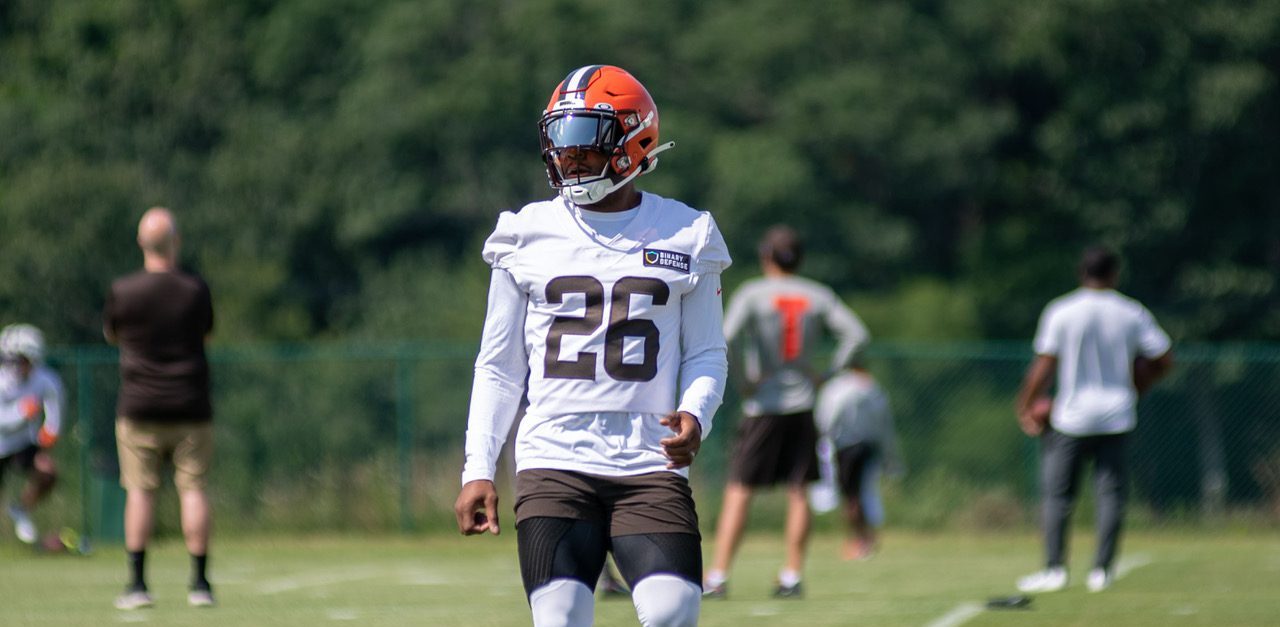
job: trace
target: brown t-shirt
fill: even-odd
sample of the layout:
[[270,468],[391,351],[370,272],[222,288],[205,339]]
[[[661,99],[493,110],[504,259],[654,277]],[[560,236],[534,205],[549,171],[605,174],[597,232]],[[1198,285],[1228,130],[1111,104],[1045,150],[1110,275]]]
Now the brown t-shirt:
[[181,272],[149,272],[141,271],[119,278],[112,284],[104,310],[104,326],[114,334],[120,349],[119,369],[121,382],[116,415],[142,420],[196,422],[209,420],[212,416],[209,388],[209,370],[204,347],[205,337],[213,328],[211,297],[207,284],[198,276]]

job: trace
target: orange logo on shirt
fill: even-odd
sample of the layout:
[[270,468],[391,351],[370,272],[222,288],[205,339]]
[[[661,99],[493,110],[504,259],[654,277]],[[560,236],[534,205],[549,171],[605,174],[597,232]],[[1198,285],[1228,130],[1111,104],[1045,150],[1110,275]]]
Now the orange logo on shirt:
[[799,357],[801,350],[803,326],[803,315],[808,311],[810,304],[809,300],[803,296],[793,295],[780,295],[774,298],[774,306],[782,318],[781,350],[784,361],[792,361]]

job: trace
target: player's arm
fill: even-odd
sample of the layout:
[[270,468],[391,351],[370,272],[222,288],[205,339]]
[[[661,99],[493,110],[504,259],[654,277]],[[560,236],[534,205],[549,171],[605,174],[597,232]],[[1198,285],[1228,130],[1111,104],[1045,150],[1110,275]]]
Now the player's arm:
[[470,535],[487,531],[498,535],[497,495],[493,483],[498,457],[517,413],[528,369],[524,340],[524,327],[527,309],[527,297],[507,270],[495,269],[492,274],[485,322],[480,351],[476,362],[466,436],[464,469],[462,475],[463,486],[454,507],[460,532]]
[[1144,308],[1139,317],[1137,328],[1137,345],[1139,356],[1133,365],[1133,381],[1137,394],[1142,395],[1170,372],[1173,366],[1172,343],[1166,332],[1157,324],[1153,315]]
[[824,319],[825,323],[837,340],[837,347],[833,357],[831,372],[836,372],[846,364],[850,356],[864,347],[870,340],[869,331],[859,317],[832,292],[831,297],[832,303],[826,310]]
[[659,442],[670,461],[668,468],[683,468],[691,464],[704,439],[712,431],[714,415],[722,402],[728,366],[726,344],[723,332],[721,286],[719,272],[700,274],[693,289],[681,298],[681,361],[679,379],[680,398],[677,411],[663,418],[661,422],[675,433]]
[[56,443],[59,437],[64,405],[64,391],[61,383],[52,371],[43,371],[42,376],[47,382],[42,396],[44,418],[37,436],[39,445],[44,448],[50,448]]
[[1133,371],[1133,378],[1135,389],[1140,396],[1144,394],[1160,380],[1166,376],[1173,369],[1173,360],[1172,349],[1155,358],[1148,358],[1141,356],[1135,359]]
[[1018,418],[1019,426],[1026,434],[1034,436],[1039,434],[1043,427],[1036,422],[1033,416],[1032,408],[1033,402],[1048,390],[1051,379],[1057,371],[1057,356],[1039,353],[1029,367],[1025,375],[1015,401],[1015,412]]

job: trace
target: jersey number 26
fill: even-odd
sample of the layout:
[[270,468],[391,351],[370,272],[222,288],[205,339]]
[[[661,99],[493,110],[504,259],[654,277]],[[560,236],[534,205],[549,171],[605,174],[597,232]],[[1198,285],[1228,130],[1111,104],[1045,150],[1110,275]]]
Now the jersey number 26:
[[[605,334],[604,371],[615,380],[640,382],[649,381],[655,377],[660,346],[659,329],[651,319],[629,319],[630,298],[634,294],[650,295],[655,306],[667,305],[671,289],[660,279],[645,277],[624,277],[614,284],[610,294],[609,321]],[[593,352],[578,352],[574,360],[560,360],[560,349],[563,335],[589,335],[595,332],[604,320],[604,287],[600,281],[591,276],[562,276],[549,281],[545,289],[547,303],[560,304],[567,293],[584,294],[586,307],[582,317],[557,316],[551,324],[547,335],[544,362],[544,377],[551,378],[595,380],[597,354]],[[628,337],[642,338],[644,347],[643,362],[636,364],[623,363],[624,341]]]

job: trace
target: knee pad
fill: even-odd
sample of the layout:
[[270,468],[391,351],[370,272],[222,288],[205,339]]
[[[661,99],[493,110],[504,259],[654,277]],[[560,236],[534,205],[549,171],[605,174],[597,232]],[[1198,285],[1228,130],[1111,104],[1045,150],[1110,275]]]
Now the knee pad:
[[532,517],[519,522],[516,527],[519,558],[523,583],[527,595],[531,597],[533,592],[552,580],[567,579],[582,583],[593,592],[605,560],[608,541],[603,525],[579,520],[549,517]]
[[534,627],[589,627],[593,624],[594,604],[594,593],[580,581],[569,579],[556,579],[542,585],[529,594],[529,598]]
[[633,590],[632,598],[637,611],[637,615],[643,627],[691,627],[696,625],[700,611],[701,595],[701,586],[681,577],[665,574],[658,574],[646,577],[639,581]]
[[613,552],[619,571],[630,588],[635,589],[638,582],[647,577],[659,574],[672,575],[700,586],[702,571],[701,541],[698,535],[681,533],[654,533],[612,537]]

